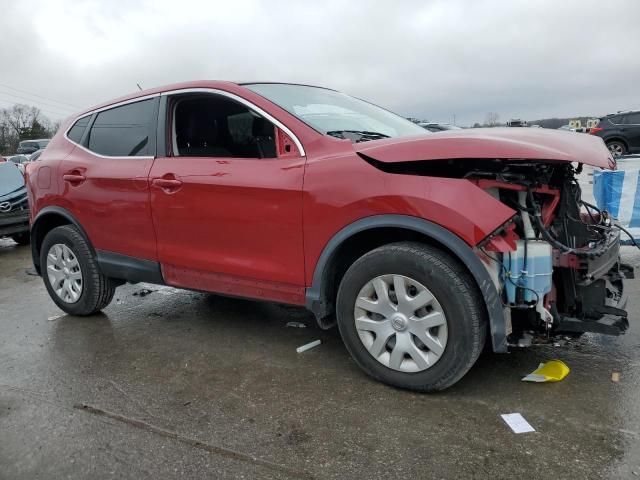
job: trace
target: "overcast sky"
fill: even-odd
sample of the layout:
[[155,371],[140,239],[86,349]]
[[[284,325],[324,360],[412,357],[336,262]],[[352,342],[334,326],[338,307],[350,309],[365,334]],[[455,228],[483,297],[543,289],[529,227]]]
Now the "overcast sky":
[[512,118],[534,119],[553,116],[600,115],[623,109],[640,108],[640,0],[557,1],[471,0],[310,1],[116,0],[0,0],[0,108],[16,102],[38,105],[50,118],[64,117],[75,110],[137,90],[136,82],[147,88],[179,81],[201,79],[292,81],[327,86],[377,103],[401,114],[437,121],[453,121],[464,126],[483,121],[488,111],[498,112],[502,121]]

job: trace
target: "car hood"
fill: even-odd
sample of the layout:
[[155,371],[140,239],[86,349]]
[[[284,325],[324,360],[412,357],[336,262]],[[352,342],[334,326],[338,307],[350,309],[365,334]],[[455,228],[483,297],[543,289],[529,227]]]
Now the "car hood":
[[585,134],[537,128],[485,128],[443,131],[435,134],[385,139],[353,144],[356,152],[384,163],[455,159],[498,159],[578,162],[607,169],[615,169],[615,162],[601,138]]
[[8,194],[20,189],[20,188],[24,187],[25,183],[24,177],[16,165],[11,162],[0,163],[0,197]]

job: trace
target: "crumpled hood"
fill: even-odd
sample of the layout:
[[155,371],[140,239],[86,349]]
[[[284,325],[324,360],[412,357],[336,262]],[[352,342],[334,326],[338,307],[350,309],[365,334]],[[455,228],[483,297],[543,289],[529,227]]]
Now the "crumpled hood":
[[429,135],[395,138],[353,144],[356,152],[385,163],[454,159],[498,159],[578,162],[606,169],[615,169],[615,161],[601,138],[587,134],[538,128],[483,128],[445,131]]

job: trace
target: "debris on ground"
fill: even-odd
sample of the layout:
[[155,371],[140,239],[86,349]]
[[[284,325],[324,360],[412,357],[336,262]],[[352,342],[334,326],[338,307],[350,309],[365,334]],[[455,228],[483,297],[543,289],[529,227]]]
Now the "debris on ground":
[[154,292],[156,290],[146,289],[148,288],[144,288],[142,289],[137,291],[133,293],[133,296],[138,296],[143,297],[149,295],[149,294]]
[[306,328],[307,326],[306,324],[302,322],[290,321],[291,322],[287,322],[285,326],[287,327],[298,328]]
[[520,413],[513,413],[509,414],[501,414],[502,418],[512,430],[515,433],[520,433],[535,432],[535,430],[524,418]]
[[321,344],[321,340],[316,340],[309,343],[299,347],[296,349],[297,353],[301,353],[313,348]]
[[30,268],[25,269],[25,273],[28,275],[33,276],[40,276],[35,269],[35,268],[32,267]]
[[613,372],[611,378],[612,382],[618,383],[620,380],[620,373],[618,372]]
[[557,382],[562,380],[570,373],[570,369],[565,363],[560,360],[551,360],[545,363],[541,363],[536,370],[522,378],[522,381],[542,383],[543,382]]
[[46,319],[49,321],[54,321],[61,317],[63,315],[53,315],[55,316],[51,316]]

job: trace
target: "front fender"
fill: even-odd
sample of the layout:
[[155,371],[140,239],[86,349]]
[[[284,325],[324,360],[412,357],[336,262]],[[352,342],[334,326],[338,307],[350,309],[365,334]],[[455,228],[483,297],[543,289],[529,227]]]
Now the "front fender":
[[341,244],[357,233],[378,228],[395,228],[417,232],[428,237],[449,251],[461,261],[466,267],[474,278],[480,290],[485,303],[489,321],[493,350],[502,353],[507,352],[506,322],[499,294],[487,270],[472,248],[459,237],[448,230],[432,222],[420,218],[404,215],[385,214],[367,217],[350,224],[342,229],[332,237],[323,250],[318,260],[314,271],[312,285],[306,290],[306,306],[319,318],[323,318],[330,314],[329,310],[330,304],[327,293],[327,273],[333,259]]

